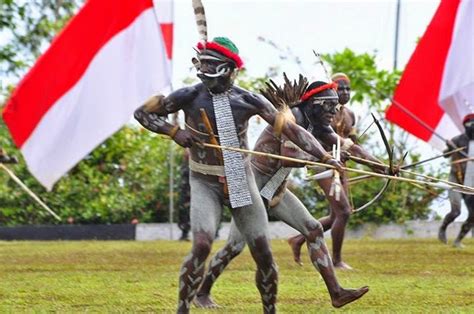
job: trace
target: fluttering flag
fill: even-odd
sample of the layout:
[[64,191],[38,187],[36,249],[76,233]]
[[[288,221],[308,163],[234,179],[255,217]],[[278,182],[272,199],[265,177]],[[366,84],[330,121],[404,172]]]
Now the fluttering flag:
[[404,71],[402,77],[394,95],[394,100],[386,113],[386,118],[421,139],[429,143],[436,148],[441,149],[446,148],[445,141],[463,132],[462,120],[464,116],[470,113],[474,113],[474,0],[442,0],[433,18],[419,42]]
[[[79,12],[53,41],[51,45],[21,81],[8,101],[3,113],[3,117],[15,143],[21,150],[30,171],[47,189],[51,189],[55,182],[97,146],[129,121],[135,109],[154,93],[169,88],[171,81],[172,14],[171,1],[157,0],[88,0]],[[165,21],[161,25],[159,17]]]

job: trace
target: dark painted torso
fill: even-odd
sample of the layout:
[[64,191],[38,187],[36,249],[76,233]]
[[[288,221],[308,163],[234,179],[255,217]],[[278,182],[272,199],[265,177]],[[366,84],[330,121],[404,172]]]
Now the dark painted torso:
[[[212,126],[214,134],[218,135],[215,119],[214,109],[212,101],[212,96],[204,86],[203,84],[198,84],[190,88],[182,90],[182,94],[176,95],[175,102],[179,104],[185,115],[186,124],[195,130],[187,129],[204,142],[209,143],[209,139],[208,132],[202,119],[200,109],[205,109]],[[228,94],[233,116],[241,147],[247,149],[247,135],[248,119],[257,113],[256,108],[252,105],[245,101],[244,96],[249,94],[249,92],[237,87],[232,87]],[[218,150],[211,148],[200,148],[195,145],[189,149],[191,157],[194,161],[205,164],[216,165],[220,164],[218,156]],[[188,98],[190,93],[195,94],[195,97]],[[185,99],[187,103],[182,103],[181,99]]]

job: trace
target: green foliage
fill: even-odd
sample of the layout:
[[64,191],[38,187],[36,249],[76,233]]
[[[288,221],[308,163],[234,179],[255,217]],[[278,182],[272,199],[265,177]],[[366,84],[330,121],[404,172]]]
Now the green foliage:
[[327,54],[322,57],[333,69],[333,73],[340,72],[346,73],[350,77],[352,91],[351,102],[367,103],[371,109],[380,111],[384,110],[387,103],[386,95],[391,96],[401,76],[401,71],[391,71],[379,69],[376,63],[376,54],[362,53],[364,54],[357,54],[349,48],[345,48],[342,52],[338,52],[331,55]]
[[[131,127],[125,127],[98,147],[57,183],[51,192],[45,191],[27,170],[23,160],[11,169],[61,217],[64,224],[70,218],[76,223],[126,223],[135,218],[142,222],[167,221],[168,217],[169,190],[169,153],[172,146],[175,152],[175,182],[179,184],[179,166],[182,154],[182,150],[168,140],[144,130]],[[8,225],[21,224],[59,223],[38,205],[4,172],[0,172],[0,224]],[[8,139],[5,125],[0,122],[0,145],[8,152],[17,155]]]
[[17,74],[31,64],[39,55],[44,47],[67,22],[77,9],[83,2],[83,0],[70,0],[52,1],[48,0],[30,1],[22,1],[2,0],[0,3],[0,34],[8,39],[7,44],[0,48],[0,71],[11,72],[9,73]]
[[39,0],[35,1],[23,0],[0,0],[0,36],[2,39],[2,44],[0,47],[0,74],[3,78],[0,81],[0,99],[10,92],[13,87],[11,84],[19,79],[20,75],[24,74],[25,70],[30,67],[57,33],[61,30],[85,0]]

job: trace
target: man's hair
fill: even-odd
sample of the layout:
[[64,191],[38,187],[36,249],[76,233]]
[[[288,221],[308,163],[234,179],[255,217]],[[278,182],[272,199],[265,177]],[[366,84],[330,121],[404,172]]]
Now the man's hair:
[[348,82],[349,83],[350,83],[350,79],[349,78],[345,73],[339,72],[340,73],[336,73],[332,75],[331,80],[333,81],[344,80]]

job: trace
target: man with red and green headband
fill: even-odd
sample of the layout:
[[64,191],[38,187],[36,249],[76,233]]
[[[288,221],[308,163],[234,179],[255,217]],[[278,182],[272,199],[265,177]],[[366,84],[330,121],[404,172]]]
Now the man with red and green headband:
[[[257,114],[271,125],[278,124],[281,132],[302,149],[317,159],[323,159],[340,170],[341,164],[330,156],[309,132],[284,118],[267,99],[233,85],[234,80],[242,64],[238,49],[232,41],[224,37],[217,37],[212,41],[199,43],[197,47],[197,55],[193,62],[198,72],[197,75],[201,83],[177,90],[167,96],[159,95],[153,97],[135,112],[135,118],[150,131],[170,136],[177,144],[190,149],[191,226],[193,241],[191,252],[185,259],[180,272],[179,283],[178,313],[188,313],[193,299],[204,275],[205,263],[210,251],[223,206],[228,205],[231,209],[232,217],[236,227],[247,244],[257,265],[256,284],[261,296],[264,313],[274,313],[277,290],[277,269],[273,259],[269,243],[267,214],[252,172],[249,159],[239,153],[227,150],[216,150],[201,143],[217,143],[223,146],[247,148],[247,130],[249,118]],[[178,125],[172,125],[165,120],[168,114],[181,110],[185,113],[185,129],[180,129]]]

